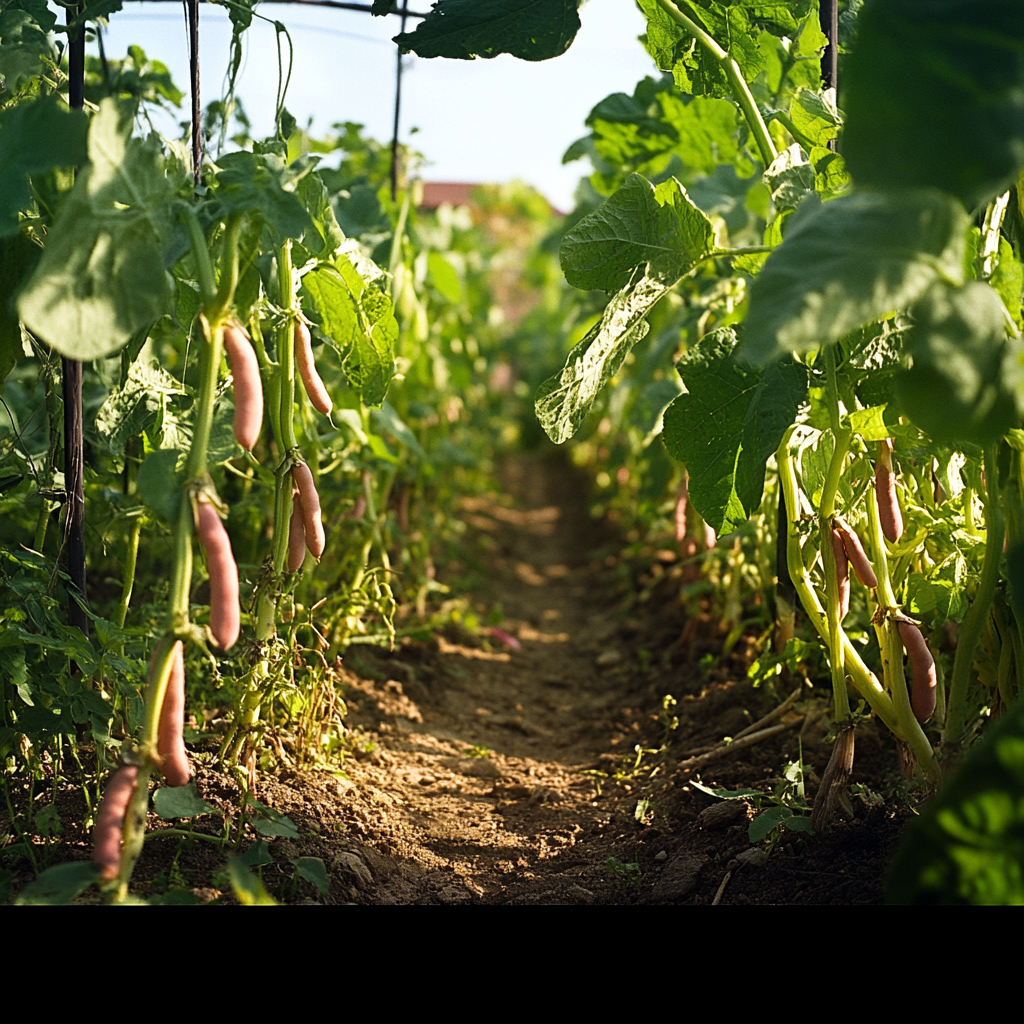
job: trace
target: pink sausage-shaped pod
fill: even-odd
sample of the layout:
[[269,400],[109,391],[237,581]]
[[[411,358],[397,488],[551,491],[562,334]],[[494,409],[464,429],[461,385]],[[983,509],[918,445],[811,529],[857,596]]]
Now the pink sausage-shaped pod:
[[934,660],[926,641],[918,627],[912,623],[900,621],[898,627],[902,642],[906,650],[911,668],[911,707],[918,722],[923,723],[930,719],[935,710],[937,678]]
[[294,492],[292,498],[293,504],[289,527],[289,539],[287,568],[290,573],[296,572],[302,567],[306,553],[307,545],[304,524],[304,515],[301,500],[298,492]]
[[226,651],[237,641],[240,629],[239,585],[237,567],[226,530],[216,509],[201,497],[198,503],[197,532],[206,557],[210,581],[210,630],[216,642]]
[[880,444],[880,453],[875,476],[876,495],[882,532],[886,539],[891,543],[897,543],[903,535],[904,527],[901,509],[898,500],[895,477],[892,470],[891,453],[892,446],[890,440],[883,440]]
[[316,558],[320,559],[325,548],[325,534],[322,521],[320,499],[309,467],[301,462],[294,465],[292,471],[294,482],[298,490],[302,511],[306,545],[310,553]]
[[108,784],[100,806],[93,834],[93,862],[99,866],[101,880],[109,882],[117,877],[121,863],[121,845],[124,821],[137,781],[139,769],[135,766],[123,766],[115,773]]
[[[170,673],[162,707],[158,730],[158,751],[161,761],[161,768],[169,786],[176,787],[187,785],[191,774],[191,770],[183,738],[185,699],[183,645],[180,640],[174,642]],[[154,664],[166,641],[161,641],[154,653]]]
[[839,599],[840,623],[849,612],[850,592],[849,561],[841,534],[834,527],[831,531]]
[[315,408],[325,416],[329,416],[334,405],[316,369],[311,346],[311,336],[308,328],[302,321],[296,321],[294,339],[296,364],[308,397]]
[[236,440],[244,449],[251,450],[258,439],[262,425],[264,404],[259,367],[255,352],[245,331],[237,325],[228,325],[224,331],[224,347],[232,372],[235,404],[234,433]]
[[871,589],[877,588],[878,584],[877,578],[864,550],[858,535],[842,517],[837,515],[833,519],[834,528],[840,535],[848,558],[854,569],[858,578],[862,584]]

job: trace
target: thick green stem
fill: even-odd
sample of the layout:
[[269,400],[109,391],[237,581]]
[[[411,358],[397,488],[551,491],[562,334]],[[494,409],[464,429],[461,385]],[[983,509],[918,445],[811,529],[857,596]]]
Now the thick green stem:
[[942,742],[948,746],[958,746],[965,737],[973,709],[969,708],[969,693],[974,655],[985,625],[998,582],[1004,529],[1004,520],[998,487],[997,446],[993,443],[985,447],[984,463],[987,493],[984,511],[986,531],[986,546],[981,575],[976,595],[961,624],[949,688],[946,724]]
[[[791,427],[784,436],[776,455],[788,516],[787,562],[794,587],[809,620],[824,643],[830,644],[828,620],[815,592],[801,554],[798,525],[800,517],[799,494],[795,468],[789,447],[795,427]],[[844,631],[840,630],[843,649],[844,667],[858,691],[868,702],[874,712],[892,732],[901,736],[892,702],[873,672],[866,666]]]
[[183,204],[180,209],[196,267],[197,278],[200,288],[200,299],[204,308],[208,308],[214,301],[216,294],[216,280],[205,237],[194,211],[190,205]]
[[126,563],[121,597],[117,614],[117,622],[119,627],[123,628],[133,589],[136,570],[139,541],[143,523],[142,515],[138,515],[134,519],[129,537]]
[[761,113],[737,63],[721,45],[699,24],[684,14],[669,0],[656,0],[668,16],[710,52],[722,67],[729,81],[735,98],[743,112],[766,168],[778,155]]

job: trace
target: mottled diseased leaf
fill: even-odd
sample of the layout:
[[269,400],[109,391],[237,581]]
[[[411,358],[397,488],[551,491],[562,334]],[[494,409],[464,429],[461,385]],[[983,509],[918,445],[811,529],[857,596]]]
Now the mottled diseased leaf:
[[413,51],[421,57],[444,57],[461,59],[492,58],[504,52],[525,60],[538,61],[556,57],[565,52],[579,31],[578,0],[438,0],[427,17],[420,22],[415,31],[400,34],[393,39],[401,48]]
[[771,255],[751,288],[750,308],[745,323],[743,357],[759,365],[784,353],[810,351],[833,341],[871,321],[885,317],[913,303],[938,277],[956,283],[963,279],[963,242],[967,219],[962,207],[952,198],[934,190],[902,193],[868,193],[843,196],[822,205],[808,200],[791,216],[783,243]]
[[997,294],[986,284],[974,280],[957,289],[944,284],[935,284],[912,309],[914,322],[905,340],[914,365],[896,376],[897,393],[904,412],[936,441],[985,443],[1001,437],[1008,429],[1019,425],[1020,417],[1014,393],[1021,380],[1021,342],[1007,338],[1004,307]]
[[568,282],[576,288],[618,290],[623,288],[637,266],[648,263],[650,277],[665,281],[679,279],[714,248],[713,228],[706,215],[694,205],[679,182],[672,178],[656,188],[640,175],[633,175],[602,207],[582,220],[566,234],[561,245],[560,262]]
[[609,302],[600,320],[571,351],[562,370],[543,382],[538,389],[535,401],[535,411],[541,426],[553,441],[560,444],[572,437],[582,424],[600,391],[617,371],[631,348],[646,335],[649,328],[644,317],[676,282],[666,284],[647,275],[642,268],[637,268],[629,282]]
[[844,96],[847,118],[843,152],[855,181],[861,186],[913,188],[934,187],[956,196],[970,209],[982,204],[1007,186],[1024,165],[1024,5],[1010,0],[949,0],[925,3],[920,0],[874,0],[858,16],[857,43],[845,67]]
[[89,124],[84,112],[64,110],[55,95],[49,94],[18,105],[3,112],[0,122],[0,236],[14,235],[18,230],[18,214],[32,205],[33,200],[28,175],[45,172],[55,167],[73,167],[85,161],[87,153],[86,142]]
[[764,173],[764,180],[771,191],[771,197],[777,211],[792,210],[815,191],[815,171],[799,144],[795,143],[779,154]]
[[999,905],[1024,905],[1024,701],[1017,700],[997,719],[987,725],[983,739],[970,748],[963,761],[944,784],[940,792],[923,806],[921,814],[910,823],[887,878],[887,900],[890,904]]

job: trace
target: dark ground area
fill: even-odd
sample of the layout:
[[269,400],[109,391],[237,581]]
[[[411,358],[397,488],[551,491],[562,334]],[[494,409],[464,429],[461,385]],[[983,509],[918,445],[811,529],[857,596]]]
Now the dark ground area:
[[[723,631],[706,609],[688,617],[678,595],[688,568],[669,550],[628,571],[595,557],[602,529],[587,516],[582,485],[561,460],[517,458],[503,467],[503,494],[463,502],[462,516],[489,575],[473,599],[488,609],[500,602],[511,642],[451,628],[431,642],[410,642],[388,652],[353,647],[337,669],[361,750],[330,770],[283,770],[261,776],[257,798],[294,821],[299,837],[270,839],[264,884],[282,902],[381,904],[485,903],[490,904],[850,904],[883,902],[883,874],[911,810],[887,797],[900,786],[896,747],[886,731],[870,722],[858,728],[853,817],[820,835],[778,828],[768,841],[749,842],[749,821],[770,807],[786,766],[803,754],[808,801],[829,758],[827,692],[803,690],[788,711],[754,732],[775,728],[759,742],[702,764],[687,763],[777,709],[797,683],[755,689],[746,677],[754,638],[743,638],[722,657]],[[214,842],[150,834],[132,884],[139,896],[186,889],[203,901],[233,902],[224,868],[227,851]],[[82,792],[60,793],[61,843],[44,851],[49,862],[88,857],[88,836],[74,824],[85,816]],[[196,789],[210,803],[237,817],[239,789],[198,754]],[[327,896],[296,874],[293,860],[320,857],[330,876]],[[764,797],[720,801],[697,786],[760,791]],[[623,589],[639,588],[632,575],[644,576],[645,602],[623,602]],[[15,866],[14,892],[32,878],[26,861]],[[195,820],[196,830],[216,831],[210,816]],[[154,833],[167,825],[152,817]]]

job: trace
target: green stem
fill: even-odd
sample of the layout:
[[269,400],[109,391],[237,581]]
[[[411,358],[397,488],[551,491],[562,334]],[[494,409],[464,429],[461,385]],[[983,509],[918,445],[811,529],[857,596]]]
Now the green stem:
[[742,110],[759,150],[763,162],[767,168],[777,156],[777,152],[760,111],[737,63],[721,45],[701,26],[679,10],[670,0],[656,0],[667,15],[711,53],[723,69],[730,83],[735,98]]
[[995,443],[986,445],[984,459],[987,493],[984,511],[986,530],[986,544],[981,576],[975,597],[961,624],[949,689],[946,725],[943,737],[944,744],[953,747],[962,743],[968,728],[968,716],[972,710],[968,706],[970,682],[975,651],[982,635],[999,578],[999,564],[1001,559],[1004,523],[998,488],[997,447]]
[[139,541],[143,523],[143,519],[140,514],[134,520],[128,542],[127,559],[121,597],[117,614],[118,626],[123,629],[134,584],[136,570]]
[[200,224],[192,207],[183,203],[180,210],[196,266],[197,277],[200,288],[200,299],[204,308],[208,308],[214,301],[216,293],[215,275],[206,240]]
[[[794,463],[789,447],[795,426],[787,431],[776,454],[781,484],[784,492],[788,516],[787,562],[794,587],[809,620],[824,643],[831,643],[827,617],[818,599],[803,561],[800,545],[799,522],[799,493]],[[893,733],[901,736],[892,702],[875,675],[865,664],[844,631],[840,630],[843,649],[844,667],[858,691],[867,701],[874,712]]]

